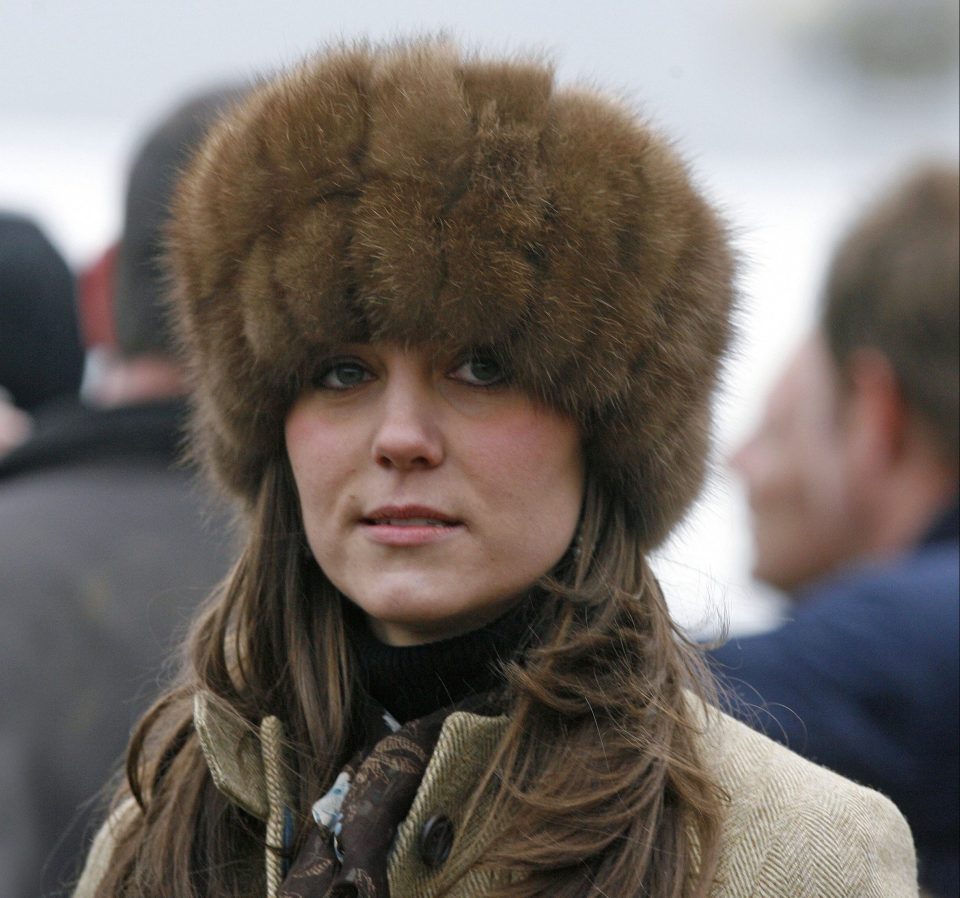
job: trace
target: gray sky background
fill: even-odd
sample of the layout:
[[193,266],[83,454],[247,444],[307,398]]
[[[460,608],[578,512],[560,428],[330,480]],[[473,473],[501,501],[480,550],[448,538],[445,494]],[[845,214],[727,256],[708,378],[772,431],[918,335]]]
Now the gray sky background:
[[[957,115],[948,105],[950,56],[956,53],[947,32],[956,17],[956,4],[937,0],[599,0],[514,0],[426,0],[396,4],[375,0],[192,0],[118,3],[114,0],[0,0],[0,116],[34,116],[112,120],[138,126],[199,84],[238,77],[290,63],[329,39],[367,35],[374,38],[441,29],[486,48],[542,48],[554,52],[562,75],[591,78],[631,93],[676,135],[702,149],[728,152],[783,151],[835,152],[882,138],[892,99],[903,124],[931,135]],[[864,55],[845,34],[851,30],[901,62],[886,65],[889,72],[913,76],[895,88],[871,80],[842,56]],[[868,128],[843,127],[852,114]],[[930,89],[940,79],[946,91]]]
[[741,334],[718,407],[717,472],[689,524],[662,553],[660,572],[668,595],[689,597],[691,621],[711,604],[728,608],[734,628],[749,628],[768,619],[772,605],[759,603],[746,575],[749,557],[743,501],[723,469],[721,456],[751,427],[764,391],[814,315],[817,288],[831,243],[863,201],[906,163],[917,158],[957,158],[960,129],[957,0],[474,0],[415,0],[403,4],[374,0],[169,0],[163,3],[109,0],[0,0],[0,205],[37,216],[76,267],[87,263],[118,235],[125,166],[139,135],[153,120],[193,91],[289,65],[330,39],[446,31],[468,46],[492,51],[541,49],[555,60],[562,81],[585,79],[623,94],[675,139],[705,188],[727,212],[744,256]]

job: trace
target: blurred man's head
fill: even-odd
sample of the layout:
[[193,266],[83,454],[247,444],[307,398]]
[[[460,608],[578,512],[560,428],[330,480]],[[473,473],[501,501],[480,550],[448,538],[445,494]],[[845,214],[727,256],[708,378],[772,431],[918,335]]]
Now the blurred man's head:
[[116,358],[107,359],[96,383],[90,388],[95,402],[105,405],[116,405],[174,397],[186,392],[182,368],[175,356],[174,341],[166,310],[166,277],[163,259],[166,229],[170,205],[177,178],[208,129],[226,106],[243,95],[239,89],[229,88],[206,92],[178,106],[146,135],[134,157],[127,182],[123,232],[117,250],[113,275],[113,321],[116,338]]
[[208,129],[226,105],[241,95],[236,89],[224,89],[204,93],[179,106],[163,119],[146,135],[134,157],[127,183],[123,232],[116,261],[114,309],[117,344],[122,355],[126,357],[149,354],[170,356],[173,342],[165,308],[166,277],[163,262],[165,234],[173,192],[178,176]]
[[868,347],[888,360],[903,400],[913,415],[922,420],[945,459],[956,461],[960,448],[960,417],[959,412],[960,303],[960,180],[956,167],[923,169],[885,197],[866,216],[839,247],[828,278],[823,315],[823,329],[836,362],[848,381],[856,370],[856,356]]
[[839,247],[828,278],[821,327],[797,353],[770,396],[760,428],[734,456],[733,466],[746,480],[753,514],[757,578],[791,592],[848,562],[897,553],[915,544],[956,495],[958,466],[960,266],[960,218],[958,170],[928,169],[912,177],[865,215]]

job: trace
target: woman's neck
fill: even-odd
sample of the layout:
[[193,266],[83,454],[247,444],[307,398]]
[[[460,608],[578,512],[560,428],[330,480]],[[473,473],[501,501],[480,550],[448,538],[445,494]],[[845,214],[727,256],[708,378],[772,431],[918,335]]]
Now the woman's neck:
[[348,631],[355,652],[361,683],[369,696],[402,723],[422,717],[441,708],[460,704],[474,697],[497,695],[504,686],[503,665],[520,656],[535,639],[538,604],[536,596],[532,594],[513,607],[502,616],[484,627],[456,637],[414,646],[394,646],[383,643],[371,632],[363,615],[356,607],[346,602]]

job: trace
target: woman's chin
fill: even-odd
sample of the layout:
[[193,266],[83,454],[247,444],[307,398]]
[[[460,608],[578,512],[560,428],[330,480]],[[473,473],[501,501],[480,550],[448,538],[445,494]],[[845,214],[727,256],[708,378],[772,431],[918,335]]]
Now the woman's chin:
[[434,642],[459,636],[480,628],[499,617],[510,605],[509,601],[499,602],[494,604],[478,603],[478,607],[471,607],[469,603],[451,605],[441,601],[425,602],[422,594],[406,602],[376,603],[357,603],[365,615],[371,631],[384,643],[399,646],[407,646]]

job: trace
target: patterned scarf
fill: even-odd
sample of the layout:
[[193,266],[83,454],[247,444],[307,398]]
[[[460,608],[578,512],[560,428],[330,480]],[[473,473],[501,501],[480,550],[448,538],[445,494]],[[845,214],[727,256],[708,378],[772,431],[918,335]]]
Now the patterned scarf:
[[366,756],[360,751],[344,769],[331,791],[313,807],[316,822],[280,888],[279,898],[388,898],[387,861],[397,828],[409,812],[445,719],[455,709],[448,707],[391,731],[396,724],[386,715],[381,716],[386,733]]

